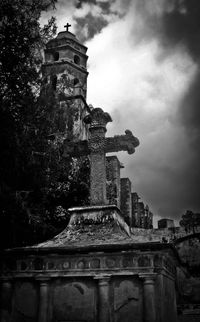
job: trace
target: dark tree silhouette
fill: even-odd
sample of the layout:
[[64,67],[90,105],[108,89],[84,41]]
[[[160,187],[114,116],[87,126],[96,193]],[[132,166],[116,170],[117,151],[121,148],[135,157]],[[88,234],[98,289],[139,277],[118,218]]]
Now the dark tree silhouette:
[[193,233],[195,233],[195,228],[198,226],[200,226],[200,214],[198,213],[194,213],[193,211],[189,210],[187,210],[185,214],[182,215],[182,218],[180,222],[180,226],[185,227],[186,232],[190,232],[192,230]]
[[1,153],[0,164],[0,239],[1,247],[11,247],[35,243],[51,236],[63,228],[67,221],[67,207],[83,204],[88,200],[88,174],[89,164],[87,159],[78,160],[72,159],[62,160],[62,140],[59,140],[59,135],[52,138],[52,133],[62,132],[63,125],[62,110],[58,108],[58,103],[53,92],[48,87],[44,94],[41,90],[42,81],[41,74],[42,52],[46,42],[54,36],[56,31],[55,18],[51,18],[42,29],[39,23],[41,12],[55,6],[56,0],[0,0],[0,37],[1,41],[0,54],[0,149]]

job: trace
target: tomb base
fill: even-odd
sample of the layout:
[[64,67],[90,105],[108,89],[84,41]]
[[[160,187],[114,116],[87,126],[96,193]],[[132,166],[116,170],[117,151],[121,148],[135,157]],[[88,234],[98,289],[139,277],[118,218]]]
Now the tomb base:
[[152,243],[135,243],[131,237],[117,207],[113,206],[76,208],[70,209],[71,217],[68,227],[62,232],[51,240],[36,246],[4,250],[1,254],[1,298],[3,299],[1,309],[1,321],[18,322],[22,321],[43,322],[70,322],[130,322],[134,321],[141,322],[168,322],[170,317],[170,322],[177,322],[175,285],[176,273],[176,268],[178,261],[174,247],[170,244]]
[[108,223],[112,223],[114,227],[118,227],[122,234],[123,233],[125,232],[129,237],[130,235],[130,229],[129,227],[124,220],[119,209],[116,205],[104,205],[100,206],[93,206],[83,207],[71,208],[67,210],[71,213],[70,221],[68,227],[69,228],[76,226],[76,227],[80,225],[81,224],[84,226],[90,225],[90,227],[101,224],[106,225],[106,226],[110,224]]

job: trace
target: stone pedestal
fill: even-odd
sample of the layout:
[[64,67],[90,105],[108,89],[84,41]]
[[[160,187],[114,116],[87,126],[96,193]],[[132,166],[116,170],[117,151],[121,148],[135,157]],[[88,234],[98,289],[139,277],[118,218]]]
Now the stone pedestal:
[[128,226],[123,219],[123,218],[119,209],[114,205],[100,205],[98,206],[94,206],[80,207],[72,208],[68,209],[68,210],[71,215],[70,220],[68,226],[68,230],[73,229],[76,227],[80,227],[80,225],[84,226],[85,227],[91,227],[87,229],[92,229],[93,225],[99,224],[101,223],[106,224],[107,222],[107,225],[111,222],[121,229],[121,231],[125,232],[128,235],[130,235],[130,230]]
[[109,284],[110,276],[98,276],[94,278],[98,280],[98,322],[111,322],[110,306],[109,295]]
[[156,316],[155,297],[155,281],[156,275],[152,274],[145,274],[140,276],[143,280],[143,287],[144,305],[144,321],[147,322],[156,322]]

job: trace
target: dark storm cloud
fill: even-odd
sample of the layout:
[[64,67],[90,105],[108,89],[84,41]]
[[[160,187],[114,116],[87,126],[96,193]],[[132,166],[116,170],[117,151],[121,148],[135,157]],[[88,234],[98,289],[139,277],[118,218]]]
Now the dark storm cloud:
[[105,13],[109,14],[110,12],[110,8],[113,1],[114,0],[109,1],[109,0],[108,1],[104,1],[90,0],[79,0],[77,3],[76,8],[79,9],[83,7],[83,5],[87,3],[88,4],[98,5],[103,11]]
[[[150,39],[157,36],[163,48],[163,53],[160,59],[166,59],[171,52],[178,46],[184,51],[188,53],[192,59],[199,67],[194,78],[183,96],[176,114],[176,118],[177,126],[183,126],[187,135],[187,140],[185,143],[188,147],[188,153],[190,156],[186,168],[173,173],[162,170],[166,177],[171,178],[171,187],[173,187],[175,199],[171,198],[173,205],[174,212],[172,215],[178,214],[178,209],[184,207],[198,210],[200,207],[200,173],[199,169],[200,159],[200,72],[200,0],[170,0],[163,2],[162,13],[157,14],[156,10],[151,11],[147,5],[149,1],[135,1],[135,7],[138,13],[146,20],[143,29],[139,30],[137,39],[139,42]],[[166,189],[166,199],[158,196],[158,199],[163,200],[163,205],[158,211],[165,216],[172,206],[168,204],[167,191]],[[151,200],[156,202],[155,197],[153,192]]]
[[[172,11],[163,15],[163,33],[165,37],[165,42],[172,47],[180,43],[184,44],[189,53],[195,62],[200,66],[200,0],[185,0],[183,1],[175,1],[176,5]],[[200,134],[200,68],[185,94],[179,108],[179,119],[185,127],[189,134],[190,138],[194,144],[196,140],[199,144]],[[199,162],[200,160],[200,151],[199,153]]]
[[85,41],[90,39],[94,37],[96,34],[100,33],[103,28],[108,25],[108,23],[103,16],[97,16],[91,15],[93,14],[89,12],[86,16],[82,17],[78,18],[80,17],[75,18],[76,23],[75,28],[75,32],[77,35],[80,41],[84,43]]
[[172,46],[178,43],[184,43],[194,60],[199,61],[200,49],[200,0],[173,0],[173,9],[168,12],[164,12],[162,19],[162,25],[163,29],[162,31],[165,37],[165,43]]
[[[134,40],[136,39],[140,42],[145,40],[147,41],[155,36],[159,37],[160,41],[165,49],[173,49],[173,47],[178,45],[183,44],[193,58],[199,62],[200,48],[200,0],[160,0],[155,1],[149,0],[133,0],[125,3],[121,1],[121,8],[127,10],[131,9],[137,12],[139,17],[138,22],[139,25],[137,38],[134,31]],[[144,21],[141,28],[140,20]]]
[[84,3],[96,4],[96,0],[78,0],[76,6],[77,9],[83,8],[82,7]]
[[[105,19],[104,15],[108,15],[111,14],[110,8],[111,4],[114,1],[107,1],[85,0],[79,0],[76,6],[77,10],[82,9],[84,9],[84,5],[89,5],[90,7],[90,11],[82,15],[84,16],[78,17],[74,16],[74,21],[76,22],[75,27],[75,31],[80,41],[84,42],[92,38],[97,34],[101,32],[102,29],[108,25],[108,21]],[[99,9],[100,9],[100,13],[93,13],[95,7]]]
[[200,159],[200,151],[199,147],[200,143],[200,71],[200,0],[185,0],[183,1],[175,1],[176,5],[172,11],[164,14],[163,17],[163,34],[165,37],[165,42],[172,47],[178,44],[183,44],[192,58],[199,66],[199,68],[194,78],[189,87],[186,91],[180,104],[177,115],[177,120],[183,125],[188,136],[188,140],[187,144],[190,145],[188,153],[191,153],[191,159],[185,175],[186,186],[184,200],[188,200],[191,205],[191,207],[200,208],[200,173],[199,169]]
[[[169,49],[173,50],[178,45],[182,45],[187,51],[195,62],[200,65],[200,0],[167,0],[163,6],[163,11],[161,15],[156,15],[155,12],[149,12],[145,6],[146,0],[138,1],[136,0],[136,10],[146,19],[145,26],[146,28],[144,32],[145,37],[155,36],[155,32],[158,35],[161,43],[166,50],[166,56]],[[200,69],[185,95],[183,100],[183,104],[180,109],[180,115],[184,125],[191,127],[199,128],[200,132],[200,93],[199,89],[200,83]],[[143,40],[142,35],[140,32],[140,40]],[[149,29],[149,32],[146,30]]]
[[184,96],[179,108],[179,117],[181,122],[185,127],[192,142],[196,140],[200,141],[200,70],[198,70],[195,77],[189,87]]
[[173,169],[173,165],[171,163],[167,166],[157,164],[151,164],[148,160],[134,166],[132,171],[146,174],[146,179],[140,175],[139,181],[140,180],[145,182],[139,182],[142,187],[140,194],[146,196],[146,200],[154,210],[155,208],[157,213],[164,217],[171,217],[175,219],[180,220],[181,215],[185,212],[186,209],[192,209],[195,211],[199,211],[200,207],[199,191],[200,179],[200,175],[198,163],[196,157],[194,159],[189,161],[186,167],[182,167]]
[[125,8],[127,9],[131,1],[132,0],[127,0],[123,1],[123,5],[111,7],[115,4],[116,0],[101,1],[95,0],[79,0],[76,5],[77,13],[82,9],[83,13],[86,6],[90,7],[89,13],[87,9],[85,15],[84,13],[80,16],[75,14],[73,18],[75,22],[75,31],[80,41],[84,42],[89,40],[93,38],[97,34],[101,32],[103,28],[107,26],[111,22],[109,17],[114,16],[121,19],[126,12]]

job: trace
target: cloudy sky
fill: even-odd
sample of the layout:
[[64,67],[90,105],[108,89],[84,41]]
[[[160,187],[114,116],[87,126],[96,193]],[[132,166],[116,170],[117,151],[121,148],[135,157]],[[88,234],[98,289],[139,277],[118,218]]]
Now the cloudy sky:
[[64,30],[63,26],[68,22],[72,25],[71,30],[88,48],[88,69],[89,73],[88,84],[87,102],[95,107],[101,107],[111,114],[113,121],[108,128],[108,135],[121,134],[128,128],[140,139],[140,145],[133,156],[123,152],[118,154],[119,159],[126,166],[122,171],[122,177],[129,177],[132,182],[132,190],[137,191],[143,201],[148,204],[155,215],[154,223],[161,217],[173,218],[177,222],[185,210],[200,211],[200,170],[199,166],[200,150],[200,0],[194,0],[83,0],[58,0],[56,10],[43,15],[41,22],[44,23],[53,14],[57,19],[58,31]]

